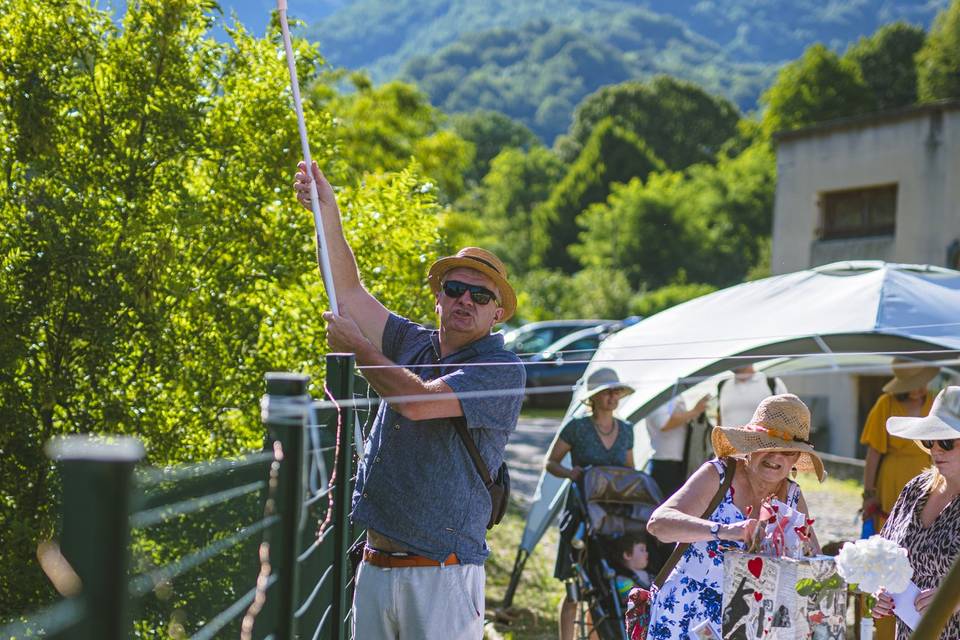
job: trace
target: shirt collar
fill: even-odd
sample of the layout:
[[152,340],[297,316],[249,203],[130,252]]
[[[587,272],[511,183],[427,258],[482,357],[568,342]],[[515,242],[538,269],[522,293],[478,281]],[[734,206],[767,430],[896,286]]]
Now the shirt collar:
[[444,358],[439,357],[440,351],[439,330],[432,330],[430,337],[431,343],[433,347],[435,356],[438,362],[456,362],[468,359],[474,355],[484,354],[502,350],[504,343],[504,338],[502,332],[491,333],[465,346],[461,349],[451,354]]

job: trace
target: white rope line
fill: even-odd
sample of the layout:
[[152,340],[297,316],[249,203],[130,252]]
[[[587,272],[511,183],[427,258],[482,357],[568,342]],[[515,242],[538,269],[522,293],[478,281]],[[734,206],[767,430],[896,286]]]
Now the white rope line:
[[[835,358],[839,356],[886,356],[909,355],[932,355],[960,353],[960,349],[928,349],[930,350],[866,351],[849,352],[845,351],[788,353],[777,354],[729,355],[720,354],[681,356],[666,356],[639,358],[619,358],[591,359],[591,363],[656,362],[702,360],[748,360],[753,361],[783,357],[798,358],[826,357]],[[441,362],[429,364],[357,365],[358,370],[389,369],[411,369],[445,367],[450,368],[470,367],[529,366],[538,366],[543,365],[556,366],[557,361],[524,361],[520,363],[513,362],[447,363]],[[580,363],[586,360],[575,360]]]
[[[726,337],[657,343],[631,344],[607,348],[612,350],[653,348],[667,346],[683,346],[697,344],[706,344],[722,342],[735,342],[747,340],[772,340],[786,338],[792,338],[803,339],[832,334],[807,334],[800,336],[792,334],[781,334],[754,336],[750,335],[739,337]],[[887,332],[912,329],[960,327],[960,322],[950,322],[948,323],[938,323],[895,326],[897,325],[885,325],[877,327],[868,333],[872,335],[892,335]],[[537,355],[547,350],[546,349],[538,351],[517,353],[520,356],[528,356]],[[562,353],[587,352],[595,350],[567,350]]]
[[[550,386],[516,389],[506,389],[486,391],[470,391],[455,393],[438,393],[416,394],[368,399],[363,398],[338,401],[339,408],[368,408],[383,402],[390,404],[402,404],[416,402],[429,402],[448,399],[465,400],[540,395],[554,393],[568,393],[574,390],[577,385],[557,385]],[[794,371],[771,372],[777,377],[786,378],[814,377],[829,374],[880,373],[890,374],[890,364],[841,365]],[[631,385],[656,382],[671,384],[677,387],[683,385],[689,388],[699,383],[716,377],[718,373],[708,375],[677,377],[654,377],[632,378],[621,380],[625,384]],[[922,365],[937,366],[960,365],[960,357],[930,361],[923,361]],[[333,403],[326,401],[314,401],[311,405],[315,410],[336,408]],[[847,354],[828,354],[834,356]]]

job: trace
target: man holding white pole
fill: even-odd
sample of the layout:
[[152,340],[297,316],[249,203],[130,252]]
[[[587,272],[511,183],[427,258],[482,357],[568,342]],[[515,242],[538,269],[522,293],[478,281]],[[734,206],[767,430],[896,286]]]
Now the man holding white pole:
[[[353,520],[367,528],[367,545],[357,574],[353,608],[354,638],[367,640],[479,638],[483,637],[485,534],[494,504],[480,470],[482,464],[489,480],[500,469],[508,436],[515,428],[523,397],[525,373],[518,357],[503,348],[503,336],[491,333],[494,325],[513,316],[517,300],[503,263],[491,252],[471,246],[433,263],[427,277],[435,298],[439,329],[433,331],[391,313],[362,286],[353,254],[344,236],[333,190],[314,162],[310,176],[305,163],[300,163],[294,186],[301,205],[311,208],[311,189],[315,184],[332,280],[337,292],[339,312],[324,312],[331,350],[354,353],[368,381],[383,398],[400,398],[381,404],[363,453],[353,500]],[[456,429],[465,428],[483,463],[476,462]]]

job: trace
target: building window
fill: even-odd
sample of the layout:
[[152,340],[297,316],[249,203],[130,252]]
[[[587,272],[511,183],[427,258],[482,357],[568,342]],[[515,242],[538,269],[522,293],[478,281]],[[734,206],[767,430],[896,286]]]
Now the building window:
[[893,235],[895,230],[897,184],[876,187],[830,192],[822,194],[822,223],[819,235],[821,240]]

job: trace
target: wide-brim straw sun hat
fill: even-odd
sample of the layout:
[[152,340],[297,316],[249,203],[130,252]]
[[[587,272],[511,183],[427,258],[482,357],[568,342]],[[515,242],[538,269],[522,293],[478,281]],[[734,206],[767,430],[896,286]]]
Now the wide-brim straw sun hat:
[[609,367],[605,367],[593,371],[587,378],[585,385],[585,394],[580,401],[586,404],[592,397],[601,392],[610,389],[615,389],[620,391],[619,398],[622,398],[633,393],[634,389],[629,385],[620,381],[617,372]]
[[438,295],[441,291],[444,275],[451,270],[459,268],[468,268],[482,273],[491,279],[499,290],[500,300],[500,305],[504,310],[504,315],[500,321],[505,322],[513,316],[516,310],[517,302],[515,291],[509,282],[507,269],[503,262],[493,253],[484,249],[476,247],[465,247],[452,256],[443,257],[433,263],[428,272],[428,282],[434,294]]
[[940,373],[938,368],[902,358],[894,358],[892,365],[894,377],[885,384],[882,389],[885,393],[892,394],[906,393],[918,389],[924,388]]
[[931,407],[929,415],[925,417],[889,417],[886,425],[888,433],[892,435],[908,439],[919,440],[943,440],[960,438],[960,386],[948,386],[937,395]]
[[821,482],[825,479],[826,473],[822,461],[809,441],[810,427],[810,412],[806,405],[794,394],[780,394],[766,397],[758,406],[751,420],[747,425],[732,427],[714,427],[711,438],[717,458],[754,452],[797,451],[801,453],[795,466],[800,471],[813,471]]

